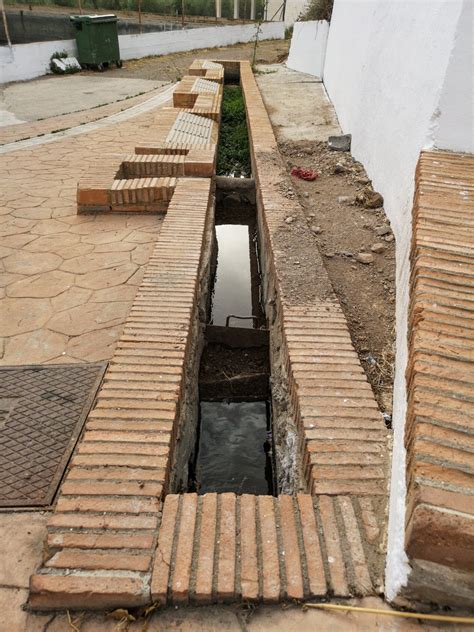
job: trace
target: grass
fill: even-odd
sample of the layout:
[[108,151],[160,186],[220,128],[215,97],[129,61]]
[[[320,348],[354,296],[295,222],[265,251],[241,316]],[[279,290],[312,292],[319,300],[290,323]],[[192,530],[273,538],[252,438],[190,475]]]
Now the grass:
[[217,174],[236,177],[250,177],[251,173],[249,142],[246,118],[245,104],[241,87],[225,86],[223,92],[221,126],[220,131],[217,165]]

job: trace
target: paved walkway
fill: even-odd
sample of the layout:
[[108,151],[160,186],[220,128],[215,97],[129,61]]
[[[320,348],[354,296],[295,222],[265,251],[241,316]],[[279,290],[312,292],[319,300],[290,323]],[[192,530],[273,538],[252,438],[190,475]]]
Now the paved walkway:
[[0,156],[0,169],[4,177],[0,194],[1,284],[2,309],[0,316],[0,327],[3,337],[0,363],[5,365],[18,364],[96,361],[109,359],[134,296],[162,220],[157,216],[76,215],[76,189],[78,180],[104,158],[133,151],[135,145],[148,139],[154,119],[148,111],[167,100],[166,88],[164,93],[129,111],[97,123],[80,135],[73,135],[78,130],[83,131],[86,126],[70,130],[66,138],[47,143],[47,136],[36,139],[40,144]]
[[[31,81],[13,83],[3,87],[0,91],[0,126],[9,125],[8,119],[15,117],[17,123],[29,121],[36,121],[65,114],[91,109],[139,95],[162,86],[167,82],[141,79],[130,79],[126,80],[102,74],[98,75],[82,74],[77,76],[69,75],[52,75]],[[54,93],[54,100],[50,97]]]

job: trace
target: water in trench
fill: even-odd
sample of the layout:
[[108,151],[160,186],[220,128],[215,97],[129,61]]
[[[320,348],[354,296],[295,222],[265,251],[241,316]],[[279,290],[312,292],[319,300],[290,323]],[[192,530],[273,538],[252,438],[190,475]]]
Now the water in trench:
[[232,402],[226,401],[218,402],[200,401],[200,436],[196,475],[199,493],[216,492],[227,492],[257,494],[273,494],[271,454],[270,417],[269,404],[265,401],[243,402]]
[[[244,208],[235,209],[235,214],[229,218],[230,213],[226,212],[222,223],[216,222],[216,242],[217,262],[211,300],[211,313],[210,324],[217,325],[250,328],[258,327],[264,325],[264,316],[261,303],[260,278],[257,244],[257,231],[254,215]],[[229,219],[234,220],[230,224]],[[219,218],[219,207],[217,213]]]
[[216,262],[206,343],[201,360],[199,380],[200,402],[199,426],[193,467],[193,479],[191,487],[201,494],[209,492],[228,492],[254,494],[274,494],[273,449],[269,378],[270,374],[268,340],[261,300],[261,283],[258,256],[255,208],[222,208],[218,207],[216,213]]

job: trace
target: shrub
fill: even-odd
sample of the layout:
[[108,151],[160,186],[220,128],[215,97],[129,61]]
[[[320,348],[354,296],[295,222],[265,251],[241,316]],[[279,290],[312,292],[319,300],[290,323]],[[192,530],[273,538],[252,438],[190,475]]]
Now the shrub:
[[312,21],[325,20],[329,22],[331,18],[333,8],[333,4],[334,0],[310,0],[307,7],[303,13],[299,16],[298,21]]

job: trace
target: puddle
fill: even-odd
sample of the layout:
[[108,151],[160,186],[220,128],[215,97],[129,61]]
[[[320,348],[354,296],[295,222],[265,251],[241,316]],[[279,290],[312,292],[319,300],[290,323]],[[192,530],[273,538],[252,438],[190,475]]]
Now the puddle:
[[257,233],[255,218],[255,211],[250,205],[241,205],[236,208],[224,204],[217,209],[216,229],[216,267],[211,298],[210,325],[255,328],[264,326],[265,321],[261,303],[261,280],[258,260]]
[[[229,324],[235,326],[250,328],[254,327],[252,306],[251,273],[249,250],[249,225],[225,224],[216,226],[217,248],[217,266],[212,299],[211,318],[211,323],[215,325],[224,325]],[[231,318],[227,324],[227,318],[232,315],[242,318]]]
[[196,466],[196,485],[199,493],[216,492],[228,492],[264,495],[273,493],[272,473],[271,440],[269,432],[271,425],[269,405],[266,401],[248,402],[210,402],[202,401],[200,405],[200,433]]

